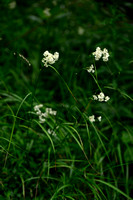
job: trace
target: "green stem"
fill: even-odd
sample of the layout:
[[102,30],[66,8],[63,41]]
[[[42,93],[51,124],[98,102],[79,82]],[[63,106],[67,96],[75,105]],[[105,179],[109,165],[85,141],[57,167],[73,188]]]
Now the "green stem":
[[50,66],[58,75],[62,80],[70,93],[76,102],[78,103],[78,102],[74,95],[65,81],[60,74],[54,67],[50,65]]
[[94,75],[91,73],[92,76],[98,87],[101,92],[102,92],[102,90],[99,84],[98,83],[98,82]]

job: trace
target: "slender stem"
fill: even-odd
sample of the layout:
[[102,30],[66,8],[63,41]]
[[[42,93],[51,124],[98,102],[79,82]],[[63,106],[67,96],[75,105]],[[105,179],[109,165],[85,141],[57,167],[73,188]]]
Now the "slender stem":
[[71,90],[65,81],[60,74],[53,66],[49,65],[59,76],[62,80],[70,93],[76,102],[78,103],[78,102]]
[[92,76],[98,87],[101,92],[102,92],[102,90],[97,80],[93,74],[91,73]]

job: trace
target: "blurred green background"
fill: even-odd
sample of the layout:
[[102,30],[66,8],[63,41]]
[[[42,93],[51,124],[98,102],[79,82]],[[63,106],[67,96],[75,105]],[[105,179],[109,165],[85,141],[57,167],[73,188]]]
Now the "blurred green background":
[[[115,84],[123,89],[132,90],[131,84],[129,84],[127,89],[125,83],[130,82],[131,77],[132,57],[132,29],[133,31],[131,14],[133,5],[130,1],[95,1],[91,0],[61,1],[21,1],[10,1],[4,0],[0,2],[1,12],[1,17],[0,21],[1,33],[0,39],[1,49],[1,63],[2,69],[1,76],[4,77],[11,73],[10,70],[18,72],[23,81],[19,87],[23,90],[31,89],[31,82],[35,82],[36,75],[40,67],[43,52],[47,50],[54,52],[56,51],[60,53],[60,59],[56,67],[64,77],[67,83],[72,85],[71,83],[75,78],[76,74],[78,78],[78,84],[85,87],[86,90],[90,89],[86,83],[85,74],[81,72],[83,67],[91,63],[89,63],[88,55],[98,46],[109,49],[111,56],[110,73],[116,76],[114,82],[119,79]],[[45,71],[41,76],[43,80],[43,84],[38,87],[42,87],[46,90],[52,90],[51,86],[54,85],[54,93],[58,92],[59,85],[54,84],[53,79],[49,70]],[[26,57],[33,66],[28,66],[18,55],[19,53]],[[62,100],[55,94],[55,99]],[[101,70],[100,72],[103,74],[106,72]],[[14,52],[18,54],[13,57]],[[16,83],[13,87],[17,87]],[[63,94],[64,97],[63,102],[66,98]]]

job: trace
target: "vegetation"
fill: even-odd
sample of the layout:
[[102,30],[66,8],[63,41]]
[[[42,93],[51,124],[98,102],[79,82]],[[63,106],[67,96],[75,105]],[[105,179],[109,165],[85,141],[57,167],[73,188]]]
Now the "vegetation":
[[[0,178],[0,200],[34,199],[35,200],[65,200],[69,199],[74,200],[132,200],[133,176],[132,170],[133,162],[133,129],[132,125],[133,117],[132,113],[133,109],[132,103],[133,99],[132,89],[133,85],[132,81],[133,49],[132,45],[133,41],[132,35],[133,31],[131,13],[133,6],[130,1],[108,1],[84,0],[71,1],[69,0],[55,0],[51,1],[39,0],[20,1],[2,0],[0,4],[1,10],[0,14],[1,18],[0,25],[1,29],[0,38],[1,49],[0,68]],[[98,53],[97,47],[101,47]]]

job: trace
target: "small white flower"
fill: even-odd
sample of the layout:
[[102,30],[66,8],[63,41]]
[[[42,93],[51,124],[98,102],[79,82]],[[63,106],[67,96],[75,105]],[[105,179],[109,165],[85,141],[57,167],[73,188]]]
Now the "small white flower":
[[93,115],[91,116],[89,116],[90,123],[91,121],[92,123],[95,122],[95,116]]
[[111,97],[107,96],[105,98],[105,102],[107,102],[110,98]]
[[39,117],[40,123],[44,123],[46,121],[45,116],[46,118],[46,113],[41,113],[41,115],[39,115]]
[[96,100],[99,98],[95,95],[93,95],[93,99]]
[[44,58],[42,59],[42,63],[43,62],[45,67],[48,67],[49,64],[53,64],[57,61],[59,57],[59,53],[57,52],[54,53],[54,55],[50,53],[47,51],[46,50],[43,54]]
[[49,133],[49,134],[54,136],[55,137],[56,137],[56,133],[52,130],[50,129],[49,128],[47,132]]
[[[106,62],[108,61],[108,57],[110,56],[107,49],[106,48],[103,49],[103,52],[100,47],[98,47],[96,48],[96,51],[91,54],[95,56],[95,60],[99,60],[102,57],[103,61]],[[102,56],[103,56],[103,57]]]
[[57,111],[52,111],[52,115],[56,115],[57,113]]
[[46,131],[50,134],[53,132],[51,131],[53,130],[49,129]]
[[103,92],[101,92],[98,96],[98,100],[102,102],[103,100],[104,102],[104,98],[105,96]]
[[103,57],[103,61],[106,62],[108,61],[108,57]]
[[52,115],[56,115],[57,113],[58,112],[51,109],[53,108],[46,108],[46,113]]
[[93,99],[96,100],[100,101],[101,102],[105,101],[106,102],[111,98],[108,96],[105,97],[104,93],[102,91],[101,93],[97,95],[93,95]]
[[59,53],[57,52],[55,52],[53,56],[56,62],[59,58]]
[[46,113],[49,113],[53,110],[51,108],[46,108]]
[[44,57],[46,57],[50,54],[48,53],[50,52],[46,51],[43,53]]
[[36,106],[38,105],[34,106],[34,111],[38,111],[38,106]]
[[104,62],[107,62],[108,60],[109,54],[107,49],[105,47],[103,50],[103,57],[102,57]]
[[43,107],[43,104],[40,104],[36,106],[39,108],[39,109]]
[[95,56],[95,60],[99,60],[102,56],[102,51],[100,47],[97,47],[95,52],[94,52],[91,54]]
[[50,8],[45,8],[43,11],[44,14],[48,17],[52,16],[51,15],[50,10]]
[[41,111],[38,109],[36,113],[37,115],[41,115]]
[[86,70],[90,73],[92,72],[93,74],[95,72],[93,64]]
[[47,120],[45,119],[49,117],[49,113],[51,115],[56,115],[57,111],[52,110],[52,108],[46,108],[46,112],[42,113],[40,109],[41,108],[43,107],[43,104],[39,104],[39,105],[34,106],[34,110],[39,117],[39,119],[40,121],[38,122],[43,123]]
[[54,56],[48,56],[47,58],[47,62],[50,64],[54,64],[55,62],[54,58],[52,57]]
[[39,104],[39,105],[34,106],[34,112],[35,110],[37,115],[41,114],[40,108],[44,107],[43,106],[43,104]]
[[102,117],[100,116],[96,118],[99,120],[97,121],[101,121]]
[[103,98],[105,97],[103,96],[105,96],[103,92],[102,92],[98,95],[99,99],[100,97]]

